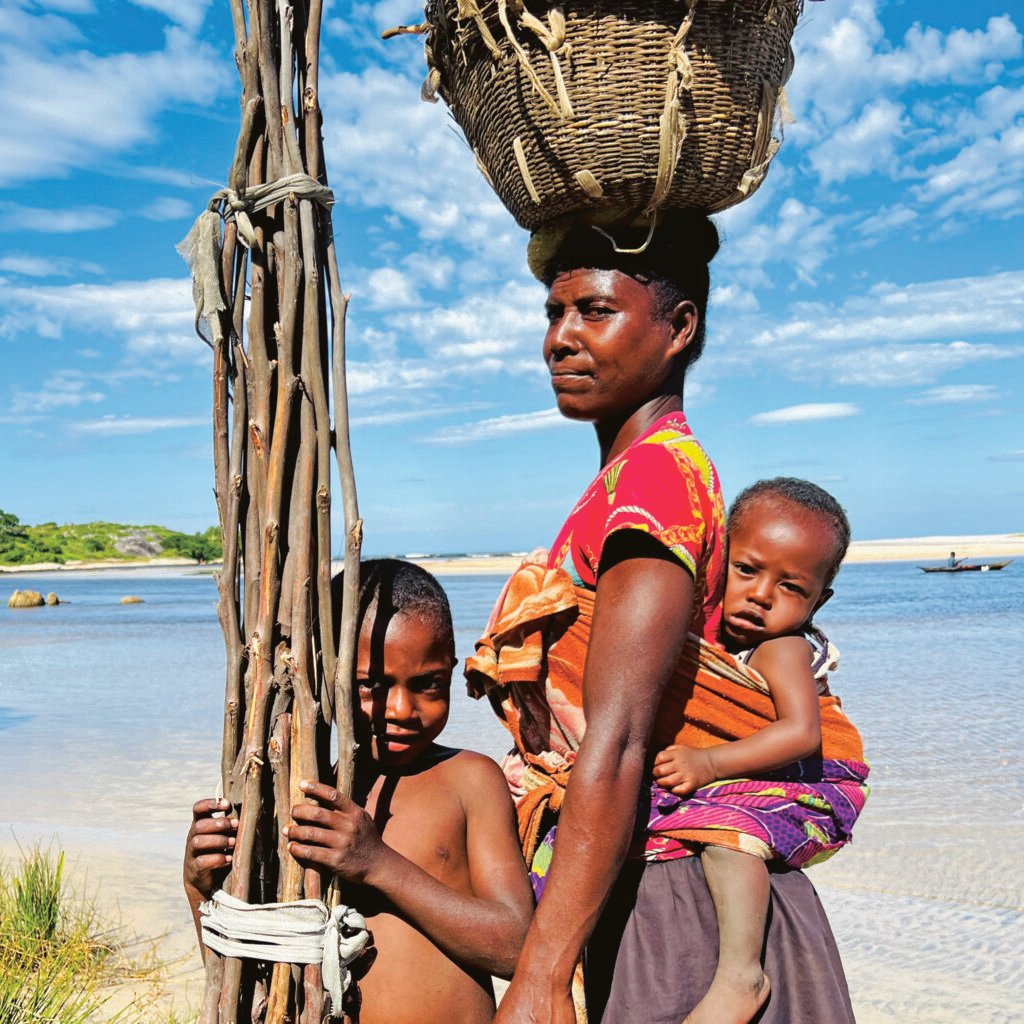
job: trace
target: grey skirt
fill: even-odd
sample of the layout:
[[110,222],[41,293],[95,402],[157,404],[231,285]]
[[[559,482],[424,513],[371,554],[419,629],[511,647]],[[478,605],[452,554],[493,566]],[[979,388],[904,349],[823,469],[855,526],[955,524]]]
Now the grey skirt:
[[[717,963],[718,941],[717,919],[698,856],[668,862],[626,865],[587,948],[584,963],[590,1024],[679,1024],[708,989]],[[763,962],[773,988],[768,1001],[755,1020],[758,1024],[853,1024],[854,1018],[842,965],[831,929],[813,886],[802,872],[783,868],[771,871],[771,901]]]

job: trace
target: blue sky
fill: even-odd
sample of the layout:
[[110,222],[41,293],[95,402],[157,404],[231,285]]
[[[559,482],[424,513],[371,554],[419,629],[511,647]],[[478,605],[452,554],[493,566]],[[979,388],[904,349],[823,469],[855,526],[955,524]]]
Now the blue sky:
[[[1024,505],[1024,58],[1024,14],[1009,0],[925,4],[829,0],[810,4],[796,36],[797,64],[788,92],[796,120],[760,193],[717,218],[725,241],[715,262],[707,348],[687,385],[687,414],[719,467],[727,497],[761,475],[805,475],[833,491],[848,509],[858,539],[1021,530]],[[174,246],[226,176],[238,128],[238,92],[227,0],[0,0],[0,355],[0,507],[29,522],[110,519],[198,530],[217,521],[212,490],[209,352],[193,333],[189,283]],[[421,19],[416,0],[350,4],[334,0],[325,23],[321,96],[345,287],[353,293],[350,320],[354,447],[368,552],[502,551],[545,545],[598,465],[592,430],[557,418],[540,355],[543,292],[524,268],[525,236],[486,187],[443,107],[419,102],[423,50],[417,38],[378,41],[381,29]]]

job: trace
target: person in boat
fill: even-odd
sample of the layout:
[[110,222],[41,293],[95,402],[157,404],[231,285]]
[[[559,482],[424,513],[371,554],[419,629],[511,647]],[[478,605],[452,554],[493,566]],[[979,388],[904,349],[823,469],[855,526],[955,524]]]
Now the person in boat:
[[[618,248],[605,233],[578,226],[533,257],[533,269],[548,287],[544,354],[561,414],[595,425],[600,469],[568,517],[543,564],[524,564],[508,583],[466,672],[472,694],[486,694],[512,734],[517,747],[504,766],[518,803],[520,838],[531,857],[535,889],[542,894],[509,988],[497,1010],[496,1024],[572,1024],[581,957],[589,1020],[649,1024],[682,1020],[710,987],[718,958],[715,912],[698,857],[677,855],[641,826],[649,812],[637,799],[650,785],[654,751],[673,742],[682,724],[683,697],[668,692],[684,657],[688,631],[703,638],[702,650],[717,651],[725,567],[724,510],[716,470],[687,423],[683,405],[684,378],[703,347],[710,263],[718,247],[717,229],[705,216],[670,213],[643,248],[647,231],[618,234]],[[853,1012],[836,946],[816,893],[802,872],[773,865],[764,967],[774,987],[761,1019],[767,1024],[805,1019],[824,1024],[851,1024]]]
[[964,563],[966,559],[957,559],[955,551],[951,551],[947,563],[947,568],[952,569],[960,568]]
[[656,755],[653,770],[657,785],[683,800],[655,799],[648,825],[679,840],[702,842],[700,857],[718,918],[719,962],[710,988],[686,1019],[687,1024],[707,1024],[750,1019],[768,997],[771,984],[760,963],[769,903],[768,862],[778,860],[797,868],[826,859],[852,839],[852,827],[866,800],[868,768],[857,741],[837,746],[837,731],[853,739],[828,684],[829,673],[838,667],[838,652],[811,620],[832,595],[831,586],[849,545],[850,529],[846,514],[834,497],[810,481],[784,477],[759,481],[743,490],[734,501],[727,520],[728,562],[721,635],[724,648],[763,678],[774,709],[773,719],[744,738],[707,745],[672,744]]
[[[360,625],[355,682],[358,689],[356,715],[357,761],[352,800],[314,779],[300,782],[307,801],[293,805],[286,833],[289,851],[302,865],[336,873],[345,883],[346,898],[367,919],[377,956],[359,984],[362,1024],[483,1024],[492,1020],[495,1009],[492,975],[510,977],[533,910],[533,898],[516,835],[514,809],[502,771],[488,757],[438,743],[449,713],[451,675],[456,662],[452,621],[447,598],[436,579],[420,567],[397,559],[378,559],[361,564]],[[198,927],[199,905],[212,894],[230,866],[237,819],[221,815],[232,810],[228,801],[212,799],[195,804],[184,864],[185,890]],[[341,608],[340,575],[335,579],[335,608]]]

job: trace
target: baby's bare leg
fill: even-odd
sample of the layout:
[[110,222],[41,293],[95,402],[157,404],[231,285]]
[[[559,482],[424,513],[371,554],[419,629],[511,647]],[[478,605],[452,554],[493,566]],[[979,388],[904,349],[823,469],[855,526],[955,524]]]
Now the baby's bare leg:
[[760,960],[765,931],[770,890],[766,863],[758,857],[730,849],[707,846],[700,856],[715,908],[719,927],[719,951],[717,968],[710,988],[683,1024],[748,1024],[768,997],[770,986]]

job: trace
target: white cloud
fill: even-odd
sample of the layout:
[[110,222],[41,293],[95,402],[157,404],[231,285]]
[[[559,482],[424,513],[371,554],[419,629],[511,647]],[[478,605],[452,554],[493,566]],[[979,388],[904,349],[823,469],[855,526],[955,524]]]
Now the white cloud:
[[921,394],[908,399],[908,404],[921,405],[941,405],[971,403],[991,401],[999,395],[996,387],[991,385],[969,384],[956,384],[931,388]]
[[865,295],[851,297],[837,310],[814,317],[797,317],[757,333],[751,341],[755,347],[773,346],[783,342],[812,344],[854,342],[893,342],[948,337],[960,334],[980,335],[1013,333],[1024,330],[1024,271],[1007,271],[988,276],[941,280],[900,286],[883,282],[875,286]]
[[207,417],[158,417],[108,416],[99,420],[81,421],[72,425],[72,429],[78,433],[102,436],[119,436],[134,435],[176,429],[181,429],[210,426]]
[[392,409],[373,413],[357,414],[350,417],[350,425],[354,427],[385,425],[416,421],[470,411],[487,407],[485,403],[466,403],[461,401],[456,405],[437,405],[408,409]]
[[955,213],[986,212],[1005,212],[1019,214],[1024,193],[1020,185],[1024,177],[1024,118],[1005,130],[979,139],[966,146],[952,159],[927,169],[925,182],[916,192],[923,202],[945,200],[938,212],[941,218]]
[[161,221],[188,219],[194,218],[197,214],[196,205],[178,197],[157,197],[141,210],[142,216],[150,220]]
[[29,391],[15,389],[10,409],[11,413],[16,415],[25,413],[42,414],[61,408],[73,408],[88,403],[97,403],[103,401],[106,397],[104,393],[89,389],[87,378],[69,371],[57,373],[44,383],[38,391]]
[[[419,100],[420,81],[407,74],[373,66],[358,74],[347,72],[321,74],[320,97],[325,113],[325,150],[332,183],[340,200],[358,207],[383,208],[414,224],[422,240],[456,246],[486,257],[489,278],[504,268],[522,274],[526,239],[477,171],[468,146],[454,127],[443,104],[431,105]],[[466,265],[462,269],[471,274],[478,266]]]
[[416,305],[420,303],[420,298],[411,279],[400,271],[391,267],[381,267],[370,272],[367,278],[367,300],[371,309],[392,310]]
[[[9,41],[25,48],[37,48],[43,39],[51,46],[83,39],[81,31],[72,21],[54,14],[48,13],[39,14],[26,10],[24,0],[14,0],[0,7],[0,41]],[[69,13],[77,13],[57,4],[48,4],[51,8]]]
[[210,0],[128,0],[136,6],[152,10],[164,15],[169,19],[185,27],[194,32],[202,25]]
[[[112,227],[120,218],[120,212],[114,208],[91,206],[62,209],[29,207],[10,202],[0,202],[0,231],[22,231],[55,234],[94,231]],[[0,158],[0,174],[2,174],[2,158]]]
[[846,403],[806,403],[756,414],[748,419],[749,424],[759,426],[809,422],[846,418],[859,415],[861,411],[857,405]]
[[865,351],[852,351],[834,355],[829,361],[830,371],[838,384],[878,387],[912,386],[927,384],[950,372],[974,363],[1019,358],[1022,353],[1014,349],[957,341],[949,343],[932,343],[909,346],[883,346]]
[[797,121],[788,133],[797,142],[813,142],[827,137],[857,114],[872,98],[899,93],[907,87],[985,81],[1022,52],[1022,37],[1008,14],[989,19],[984,28],[973,30],[955,29],[947,33],[915,23],[896,46],[888,40],[878,14],[879,0],[854,0],[844,5],[814,5],[795,36],[796,70],[788,90]]
[[375,393],[406,389],[420,389],[442,382],[446,375],[445,369],[416,360],[394,360],[386,361],[376,360],[371,363],[350,362],[347,368],[347,390],[351,396],[361,396]]
[[895,204],[881,209],[855,226],[856,233],[869,237],[886,234],[893,230],[913,223],[919,219],[919,213],[906,205],[900,204]]
[[481,338],[476,340],[463,342],[443,344],[438,348],[438,354],[444,357],[459,359],[465,359],[492,358],[515,349],[516,342],[506,339]]
[[67,13],[90,14],[95,12],[95,8],[91,0],[40,0],[43,7]]
[[464,444],[526,432],[531,432],[559,427],[569,422],[555,409],[546,409],[541,411],[507,415],[485,419],[481,421],[445,428],[426,438],[429,442],[439,444]]
[[902,105],[883,98],[866,107],[858,117],[842,126],[830,135],[810,153],[810,163],[824,184],[841,182],[852,176],[864,175],[889,165],[893,159],[895,142],[907,126]]
[[767,284],[765,268],[772,264],[789,264],[804,283],[813,283],[815,273],[833,252],[836,231],[842,219],[825,215],[818,209],[791,197],[782,201],[774,223],[764,222],[745,225],[740,231],[730,227],[728,240],[716,262],[737,270],[744,285]]
[[[6,129],[5,145],[0,150],[0,185],[26,181],[36,177],[59,178],[74,168],[98,166],[111,156],[154,136],[154,118],[171,103],[208,103],[225,89],[230,76],[219,52],[180,27],[167,28],[164,49],[146,53],[113,53],[100,56],[86,50],[40,49],[41,44],[57,46],[59,41],[45,33],[46,25],[37,22],[35,43],[24,46],[22,40],[0,41],[0,117]],[[185,22],[193,24],[199,5],[175,3],[174,8],[191,13]]]
[[472,372],[479,367],[466,360],[499,359],[502,364],[510,365],[519,356],[529,357],[530,364],[543,369],[539,352],[545,328],[543,309],[543,291],[537,283],[513,282],[470,290],[466,298],[443,305],[400,311],[388,319],[389,326],[401,336],[411,340],[430,355],[450,359],[453,369]]
[[66,259],[45,258],[23,253],[13,253],[0,258],[0,271],[20,276],[37,278],[57,276],[66,277],[78,270],[94,273],[100,270],[95,265]]
[[727,285],[713,285],[709,299],[709,307],[715,310],[722,308],[745,312],[755,312],[759,307],[755,292],[751,289],[732,284]]
[[1008,14],[989,18],[984,29],[968,30],[957,28],[945,35],[937,29],[914,24],[906,33],[903,46],[880,56],[877,61],[879,71],[883,79],[898,85],[913,83],[969,82],[993,74],[1005,61],[1018,57],[1022,49],[1022,37]]
[[157,279],[106,284],[75,284],[64,286],[9,286],[0,293],[0,337],[33,331],[47,337],[60,338],[69,330],[77,340],[85,330],[105,334],[112,330],[122,336],[129,351],[149,353],[162,358],[205,360],[209,351],[194,334],[194,308],[188,279]]

